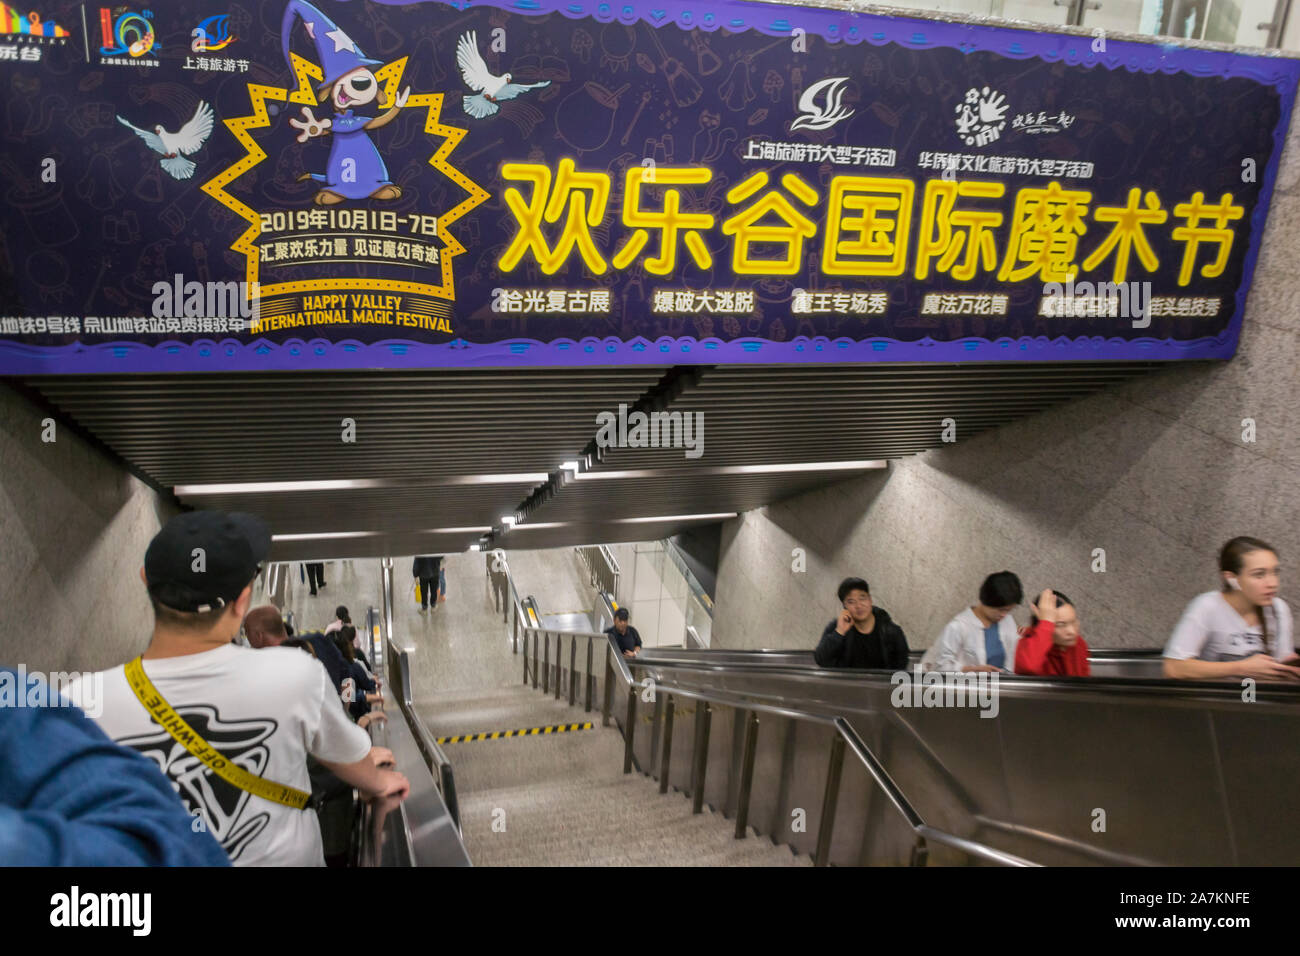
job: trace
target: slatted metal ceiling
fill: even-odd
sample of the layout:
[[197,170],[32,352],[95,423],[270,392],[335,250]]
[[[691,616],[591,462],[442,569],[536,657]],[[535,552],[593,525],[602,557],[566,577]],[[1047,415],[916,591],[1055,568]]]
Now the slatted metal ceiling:
[[[500,526],[500,516],[515,512],[538,485],[528,474],[556,474],[561,462],[581,457],[596,436],[598,413],[646,400],[651,408],[704,414],[704,455],[689,460],[682,449],[607,449],[592,474],[652,470],[651,476],[567,480],[530,512],[524,525],[495,537],[496,545],[531,548],[659,538],[687,527],[680,519],[648,524],[627,519],[742,511],[851,476],[847,471],[724,473],[739,466],[888,459],[939,445],[941,418],[955,418],[959,440],[1156,367],[1154,363],[1082,363],[1047,366],[993,365],[740,366],[685,370],[660,367],[572,369],[294,373],[29,378],[22,383],[161,487],[222,483],[372,480],[377,487],[180,495],[185,505],[249,510],[267,517],[277,535],[342,535],[277,540],[272,557],[283,560],[460,551],[478,539],[478,532],[434,530]],[[343,418],[356,421],[356,443],[341,441]]]
[[684,459],[682,449],[611,448],[591,473],[669,469],[668,476],[603,480],[587,479],[568,482],[536,513],[536,520],[587,522],[638,515],[743,510],[851,476],[854,472],[739,474],[709,474],[710,469],[760,464],[873,460],[896,458],[940,445],[943,418],[955,420],[958,441],[1067,400],[1078,397],[1155,367],[1096,363],[1049,366],[986,365],[714,368],[667,406],[669,411],[703,412],[705,454],[695,461]]

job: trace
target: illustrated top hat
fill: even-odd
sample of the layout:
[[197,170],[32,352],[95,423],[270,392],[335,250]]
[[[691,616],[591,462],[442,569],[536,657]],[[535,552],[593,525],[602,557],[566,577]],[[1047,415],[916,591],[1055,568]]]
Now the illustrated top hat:
[[295,17],[300,18],[308,34],[314,42],[319,62],[324,74],[324,79],[317,92],[329,89],[341,78],[359,68],[380,65],[383,61],[366,57],[351,38],[330,18],[307,0],[289,0],[282,20],[282,47],[286,63],[292,65],[289,56],[291,34]]

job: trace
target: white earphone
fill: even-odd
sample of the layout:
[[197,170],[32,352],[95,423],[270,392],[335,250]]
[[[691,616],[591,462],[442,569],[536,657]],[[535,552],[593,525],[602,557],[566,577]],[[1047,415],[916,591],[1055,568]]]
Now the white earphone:
[[1231,588],[1235,590],[1241,590],[1241,587],[1236,576],[1230,575],[1227,580]]

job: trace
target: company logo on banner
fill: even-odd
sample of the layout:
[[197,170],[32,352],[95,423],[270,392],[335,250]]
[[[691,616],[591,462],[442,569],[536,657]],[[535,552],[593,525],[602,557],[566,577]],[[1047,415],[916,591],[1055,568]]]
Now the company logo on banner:
[[824,130],[853,115],[854,110],[842,106],[843,91],[848,81],[848,77],[836,77],[822,80],[808,87],[801,96],[799,102],[800,116],[793,120],[790,127],[791,131],[803,128],[818,130]]
[[1005,117],[1008,107],[1002,94],[991,90],[986,86],[981,89],[971,88],[966,92],[963,102],[956,106],[956,128],[959,135],[967,145],[981,147],[995,142],[1006,127]]
[[0,3],[0,60],[11,37],[42,37],[38,52],[84,27],[85,54],[30,61],[4,90],[11,134],[0,146],[0,162],[12,171],[0,220],[9,254],[0,265],[0,375],[187,370],[763,362],[1172,360],[1232,356],[1300,73],[1297,61],[1114,41],[1103,56],[1047,33],[859,14],[807,6],[623,5],[617,17],[585,0],[488,0],[468,6],[432,0],[360,5],[339,0],[258,0],[240,7],[174,0],[165,6],[83,5],[74,24],[64,3],[44,16]]
[[66,46],[70,32],[53,20],[43,19],[41,13],[35,10],[19,13],[18,9],[7,3],[0,2],[0,61],[35,63],[41,60],[44,46]]

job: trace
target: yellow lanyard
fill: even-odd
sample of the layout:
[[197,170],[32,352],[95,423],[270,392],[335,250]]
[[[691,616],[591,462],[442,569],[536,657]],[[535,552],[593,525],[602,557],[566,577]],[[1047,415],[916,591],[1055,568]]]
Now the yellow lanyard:
[[240,789],[267,800],[303,810],[310,799],[309,793],[256,776],[233,763],[213,748],[176,713],[145,675],[140,656],[125,665],[125,676],[133,692],[156,722],[190,753],[203,763],[218,776]]

